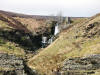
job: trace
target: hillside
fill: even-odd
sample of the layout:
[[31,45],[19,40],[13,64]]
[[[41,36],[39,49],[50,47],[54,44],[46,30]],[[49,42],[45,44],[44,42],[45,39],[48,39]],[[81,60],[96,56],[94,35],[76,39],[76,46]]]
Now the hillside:
[[[45,19],[43,19],[37,20],[36,18],[32,18],[27,15],[24,15],[11,12],[1,11],[0,12],[0,37],[5,40],[9,41],[9,42],[17,44],[26,50],[28,50],[28,49],[32,51],[37,49],[41,47],[41,43],[39,42],[41,42],[41,38],[42,34],[46,33],[50,33],[51,32],[47,30],[50,29],[50,25],[48,25]],[[29,17],[24,17],[24,16],[28,16]],[[14,15],[16,16],[13,16]],[[19,16],[20,15],[22,16]]]
[[[31,68],[36,70],[40,73],[48,75],[51,75],[52,70],[53,70],[61,68],[64,61],[66,59],[77,57],[81,57],[94,54],[100,54],[100,14],[97,15],[85,20],[79,21],[71,25],[72,26],[68,28],[60,33],[58,39],[56,39],[53,43],[43,50],[38,54],[29,60],[28,64]],[[96,73],[98,71],[99,73],[98,75],[100,74],[100,72],[98,70],[95,70]]]
[[7,11],[0,10],[0,13],[3,13],[9,16],[14,17],[26,18],[30,18],[40,20],[42,19],[47,20],[51,18],[53,19],[57,19],[53,16],[49,16],[37,15],[29,15],[18,13]]
[[[28,16],[30,15],[27,15],[19,14],[11,12],[3,11],[0,10],[0,20],[7,22],[8,24],[9,25],[14,28],[18,30],[24,31],[26,33],[30,33],[30,32],[34,34],[37,34],[38,36],[38,33],[42,34],[47,31],[47,30],[49,26],[45,24],[47,23],[47,21],[46,23],[47,19],[42,18],[39,16],[37,16],[38,18],[39,19],[35,18],[35,15],[33,19],[33,17],[30,17],[33,15]],[[43,33],[41,33],[42,30]],[[45,17],[44,15],[43,17]]]
[[[0,10],[0,51],[1,57],[0,55],[1,60],[0,61],[1,61],[0,68],[0,75],[10,75],[14,74],[15,75],[16,73],[14,71],[19,68],[22,70],[27,70],[25,71],[28,73],[25,75],[29,75],[31,73],[27,72],[28,68],[29,69],[27,65],[25,65],[27,59],[30,58],[30,57],[35,55],[36,53],[35,51],[41,47],[41,35],[45,32],[47,31],[48,34],[47,27],[49,26],[46,26],[45,21],[45,20],[36,21],[38,20],[31,18],[24,18],[16,16],[17,17],[10,16],[14,14],[11,13],[7,14],[7,12],[3,11],[2,13]],[[20,60],[23,61],[24,64],[22,64],[19,62],[19,58],[18,61],[16,58],[14,61],[14,58],[15,56],[21,58],[19,57],[23,58]],[[17,75],[19,75],[19,72],[20,74],[21,75],[23,74],[23,71],[21,73],[19,71]],[[11,67],[15,68],[12,70],[14,70],[12,73]],[[15,64],[17,64],[18,67],[16,68]],[[23,67],[27,67],[26,69]],[[23,66],[22,67],[22,68],[19,67]],[[1,62],[6,62],[4,63]],[[9,70],[9,74],[8,72]],[[13,56],[10,56],[11,55]],[[11,57],[13,58],[10,58]],[[8,59],[9,58],[11,59]]]
[[0,14],[0,20],[5,22],[9,24],[8,25],[14,28],[14,29],[21,30],[25,32],[29,33],[29,30],[20,22],[9,16],[5,14],[1,13]]
[[[36,35],[38,36],[34,35],[33,36],[33,32],[37,32],[36,29],[40,28],[38,27],[40,26],[36,27],[34,24],[39,22],[34,21],[32,23],[35,23],[33,24],[30,25],[33,27],[32,29],[31,27],[31,29],[26,26],[26,24],[23,24],[23,21],[16,20],[16,19],[4,13],[0,13],[0,53],[5,53],[19,55],[24,56],[26,52],[27,51],[29,50],[34,51],[35,49],[40,47],[40,43],[39,45],[40,40],[38,43],[37,41],[42,39],[36,39],[41,37],[40,36],[39,32],[40,34],[41,28],[40,31],[38,30],[39,33]],[[28,22],[27,23],[29,26],[30,24],[29,22]],[[29,21],[31,20],[29,19],[25,19]],[[33,18],[32,20],[34,20]]]
[[[57,18],[59,17],[55,16],[49,16],[35,15],[29,15],[23,14],[12,12],[0,10],[0,20],[2,20],[8,23],[8,25],[9,25],[14,28],[16,29],[25,31],[26,33],[30,33],[30,32],[35,35],[42,34],[46,32],[46,33],[50,33],[51,21],[57,21]],[[74,24],[82,20],[84,20],[84,18],[87,19],[87,17],[71,17],[71,19],[74,23]],[[67,17],[62,17],[65,18]]]
[[[20,47],[17,43],[13,42],[12,41],[8,40],[9,37],[10,37],[10,35],[9,32],[13,32],[13,30],[15,30],[15,28],[18,28],[14,26],[15,23],[14,22],[12,23],[12,22],[7,22],[13,20],[13,19],[10,18],[9,20],[7,20],[7,16],[4,15],[1,15],[1,13],[0,13],[0,53],[8,53],[8,54],[12,54],[12,53],[16,55],[21,55],[24,56],[25,55],[24,49]],[[3,16],[5,16],[6,18],[4,18]],[[5,20],[4,22],[3,20]],[[1,20],[2,17],[2,20]],[[9,35],[9,37],[8,36]],[[14,23],[14,24],[13,23]],[[15,27],[15,28],[14,27]],[[8,32],[8,33],[7,33]],[[12,37],[11,38],[12,38]]]
[[[64,60],[69,57],[75,57],[73,56],[77,57],[79,52],[81,53],[79,56],[83,56],[85,53],[89,54],[87,53],[90,53],[90,50],[89,50],[86,52],[85,51],[85,47],[89,42],[89,46],[92,41],[94,45],[95,44],[94,42],[98,43],[99,38],[97,37],[99,33],[97,33],[99,30],[98,22],[100,17],[97,15],[91,18],[75,17],[71,17],[72,22],[67,29],[65,29],[60,33],[58,38],[50,45],[46,48],[45,49],[41,49],[41,38],[43,34],[47,34],[50,35],[51,33],[52,23],[50,17],[51,19],[50,15],[47,20],[44,15],[43,18],[39,18],[42,16],[40,16],[34,15],[38,17],[38,18],[35,17],[30,15],[20,14],[10,12],[0,11],[0,53],[14,54],[15,55],[20,56],[29,60],[28,65],[32,68],[38,70],[39,73],[45,73],[48,75],[49,75],[51,71],[60,67],[61,67]],[[89,25],[91,28],[91,24],[96,24],[96,27],[93,27],[94,29],[88,28],[87,26]],[[29,59],[27,59],[31,57],[34,56],[33,58]],[[94,51],[99,53],[98,49],[97,51]],[[97,28],[96,30],[94,33],[95,28]],[[96,40],[93,41],[94,37]],[[88,30],[88,32],[86,31],[84,30]],[[99,46],[98,44],[98,48],[99,50]],[[39,52],[37,55],[37,51]],[[90,33],[93,32],[93,34]],[[86,50],[88,48],[87,46]],[[85,44],[80,44],[83,43]],[[97,36],[95,36],[96,34]],[[62,26],[63,28],[63,25]],[[97,27],[98,25],[98,28]],[[84,32],[86,33],[83,33]]]

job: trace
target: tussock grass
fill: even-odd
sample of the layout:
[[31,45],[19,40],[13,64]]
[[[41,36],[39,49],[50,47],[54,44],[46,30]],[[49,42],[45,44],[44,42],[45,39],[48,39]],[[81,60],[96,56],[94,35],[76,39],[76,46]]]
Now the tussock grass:
[[2,38],[0,38],[0,53],[5,53],[19,55],[24,56],[25,54],[24,49],[23,51],[23,47],[22,49],[19,45],[18,47],[18,44],[16,44],[13,42],[8,41]]
[[[61,67],[64,60],[72,57],[80,57],[85,56],[91,54],[99,54],[100,52],[100,37],[94,36],[90,37],[92,38],[84,37],[83,37],[85,29],[87,26],[87,25],[91,24],[95,22],[99,22],[100,18],[100,16],[97,17],[93,19],[84,20],[80,22],[80,21],[78,22],[77,20],[76,24],[73,24],[73,27],[69,28],[71,29],[66,30],[60,34],[58,39],[46,48],[44,50],[40,51],[40,53],[35,56],[31,59],[30,60],[28,63],[28,64],[31,68],[36,69],[39,73],[44,74],[44,73],[48,75],[50,75],[51,71],[55,69],[59,69],[59,67]],[[98,25],[99,27],[100,29],[100,25]],[[77,38],[75,37],[78,36]]]
[[[0,37],[0,53],[5,53],[19,55],[17,56],[21,55],[19,56],[24,56],[25,54],[24,49],[22,48],[17,44],[13,42],[11,42],[7,40],[2,37]],[[0,20],[0,28],[3,30],[9,30],[7,31],[14,29],[12,27],[8,26],[9,25],[5,22]],[[1,32],[0,35],[2,35]]]

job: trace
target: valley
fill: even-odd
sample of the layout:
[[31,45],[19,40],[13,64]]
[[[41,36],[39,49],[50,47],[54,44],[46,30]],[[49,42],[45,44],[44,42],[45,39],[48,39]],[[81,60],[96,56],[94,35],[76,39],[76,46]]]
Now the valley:
[[[100,73],[100,61],[99,63],[100,55],[100,14],[91,17],[62,17],[62,19],[64,19],[59,21],[59,16],[50,16],[32,15],[28,15],[10,12],[0,10],[0,62],[0,75],[60,75],[99,75]],[[15,70],[17,70],[18,67],[20,71],[20,72]],[[70,18],[70,23],[68,19],[68,18]],[[44,40],[41,38],[45,38]]]

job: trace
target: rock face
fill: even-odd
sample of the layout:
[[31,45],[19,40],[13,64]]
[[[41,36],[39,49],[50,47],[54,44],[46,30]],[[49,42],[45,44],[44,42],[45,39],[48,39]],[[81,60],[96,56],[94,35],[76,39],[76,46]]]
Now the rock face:
[[89,74],[90,75],[95,73],[95,69],[96,70],[100,69],[100,54],[95,54],[97,55],[92,55],[85,57],[81,58],[77,57],[79,58],[73,58],[66,60],[65,61],[61,70],[62,74],[63,75],[88,75]]
[[10,55],[2,53],[0,55],[0,73],[2,73],[2,75],[26,75],[25,72],[24,68],[23,59],[19,57],[17,57],[14,55]]

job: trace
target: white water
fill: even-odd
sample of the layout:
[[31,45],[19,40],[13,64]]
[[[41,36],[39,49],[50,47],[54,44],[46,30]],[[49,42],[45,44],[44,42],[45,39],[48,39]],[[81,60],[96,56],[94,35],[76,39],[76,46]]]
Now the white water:
[[54,35],[56,35],[60,32],[58,24],[55,26],[55,30]]

